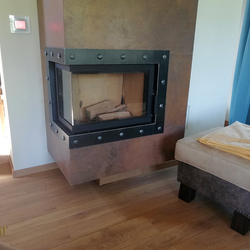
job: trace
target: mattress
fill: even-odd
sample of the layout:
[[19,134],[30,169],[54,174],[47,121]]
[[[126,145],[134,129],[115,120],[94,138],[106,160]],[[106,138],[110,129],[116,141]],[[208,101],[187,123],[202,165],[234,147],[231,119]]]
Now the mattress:
[[222,151],[203,144],[197,141],[197,138],[201,137],[216,130],[221,129],[221,126],[204,132],[189,136],[179,140],[176,144],[175,155],[175,159],[183,162],[193,166],[197,168],[220,178],[238,186],[250,192],[250,160],[237,156]]

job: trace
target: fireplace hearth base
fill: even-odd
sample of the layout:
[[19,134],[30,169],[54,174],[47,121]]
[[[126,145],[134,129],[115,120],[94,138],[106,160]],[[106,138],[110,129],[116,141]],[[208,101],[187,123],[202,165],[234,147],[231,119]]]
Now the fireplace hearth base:
[[[100,179],[104,177],[110,176],[141,168],[153,166],[159,164],[165,164],[167,161],[173,160],[174,149],[172,147],[178,139],[183,137],[184,126],[180,126],[176,127],[165,127],[164,133],[167,133],[167,137],[163,134],[154,135],[131,139],[127,140],[108,143],[81,148],[69,149],[66,144],[62,144],[60,139],[51,131],[50,137],[48,139],[48,149],[62,172],[68,181],[70,185],[75,185],[93,180]],[[169,165],[166,163],[167,168]]]

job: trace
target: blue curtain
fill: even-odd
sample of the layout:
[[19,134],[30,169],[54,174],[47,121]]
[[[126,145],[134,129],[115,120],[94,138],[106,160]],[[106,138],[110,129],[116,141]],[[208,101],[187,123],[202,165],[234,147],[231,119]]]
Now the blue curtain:
[[231,124],[236,121],[244,123],[250,123],[250,110],[249,112],[250,104],[250,0],[247,0],[246,8],[243,23],[238,53],[235,72],[233,86],[231,105],[230,110],[229,123]]

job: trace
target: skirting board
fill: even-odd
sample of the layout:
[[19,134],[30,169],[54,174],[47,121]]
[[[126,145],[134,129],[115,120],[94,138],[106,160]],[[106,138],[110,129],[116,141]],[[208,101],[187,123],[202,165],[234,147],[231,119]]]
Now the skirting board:
[[134,177],[145,174],[149,173],[166,168],[178,165],[178,161],[176,160],[170,160],[172,161],[168,161],[162,164],[151,166],[130,171],[114,175],[106,177],[100,178],[102,179],[97,179],[96,182],[97,182],[99,186],[110,183],[125,179],[127,178]]
[[57,163],[53,163],[42,165],[37,166],[29,168],[17,170],[14,170],[13,165],[11,158],[10,156],[9,158],[9,163],[11,167],[12,171],[12,174],[13,178],[16,178],[25,176],[33,174],[50,170],[58,168],[56,164]]

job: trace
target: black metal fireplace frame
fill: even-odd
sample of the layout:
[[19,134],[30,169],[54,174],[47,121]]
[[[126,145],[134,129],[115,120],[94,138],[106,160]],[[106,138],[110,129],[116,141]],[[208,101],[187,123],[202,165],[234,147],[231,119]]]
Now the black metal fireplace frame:
[[[46,78],[48,83],[48,99],[50,115],[50,128],[61,140],[68,144],[70,149],[79,147],[88,146],[115,141],[134,138],[154,134],[162,133],[164,129],[165,109],[169,58],[169,51],[151,50],[110,50],[88,49],[76,49],[54,48],[46,48],[45,51],[47,74]],[[97,66],[100,68],[115,65],[142,65],[150,67],[154,67],[156,71],[154,77],[154,86],[152,94],[152,102],[149,108],[153,110],[151,118],[145,123],[132,124],[126,127],[121,126],[117,126],[109,128],[104,126],[105,130],[80,133],[70,130],[69,127],[62,123],[58,118],[57,104],[55,99],[56,93],[56,74],[55,72],[56,64],[65,65],[75,72],[80,68],[85,67],[87,72],[90,67],[93,72],[93,67]]]

